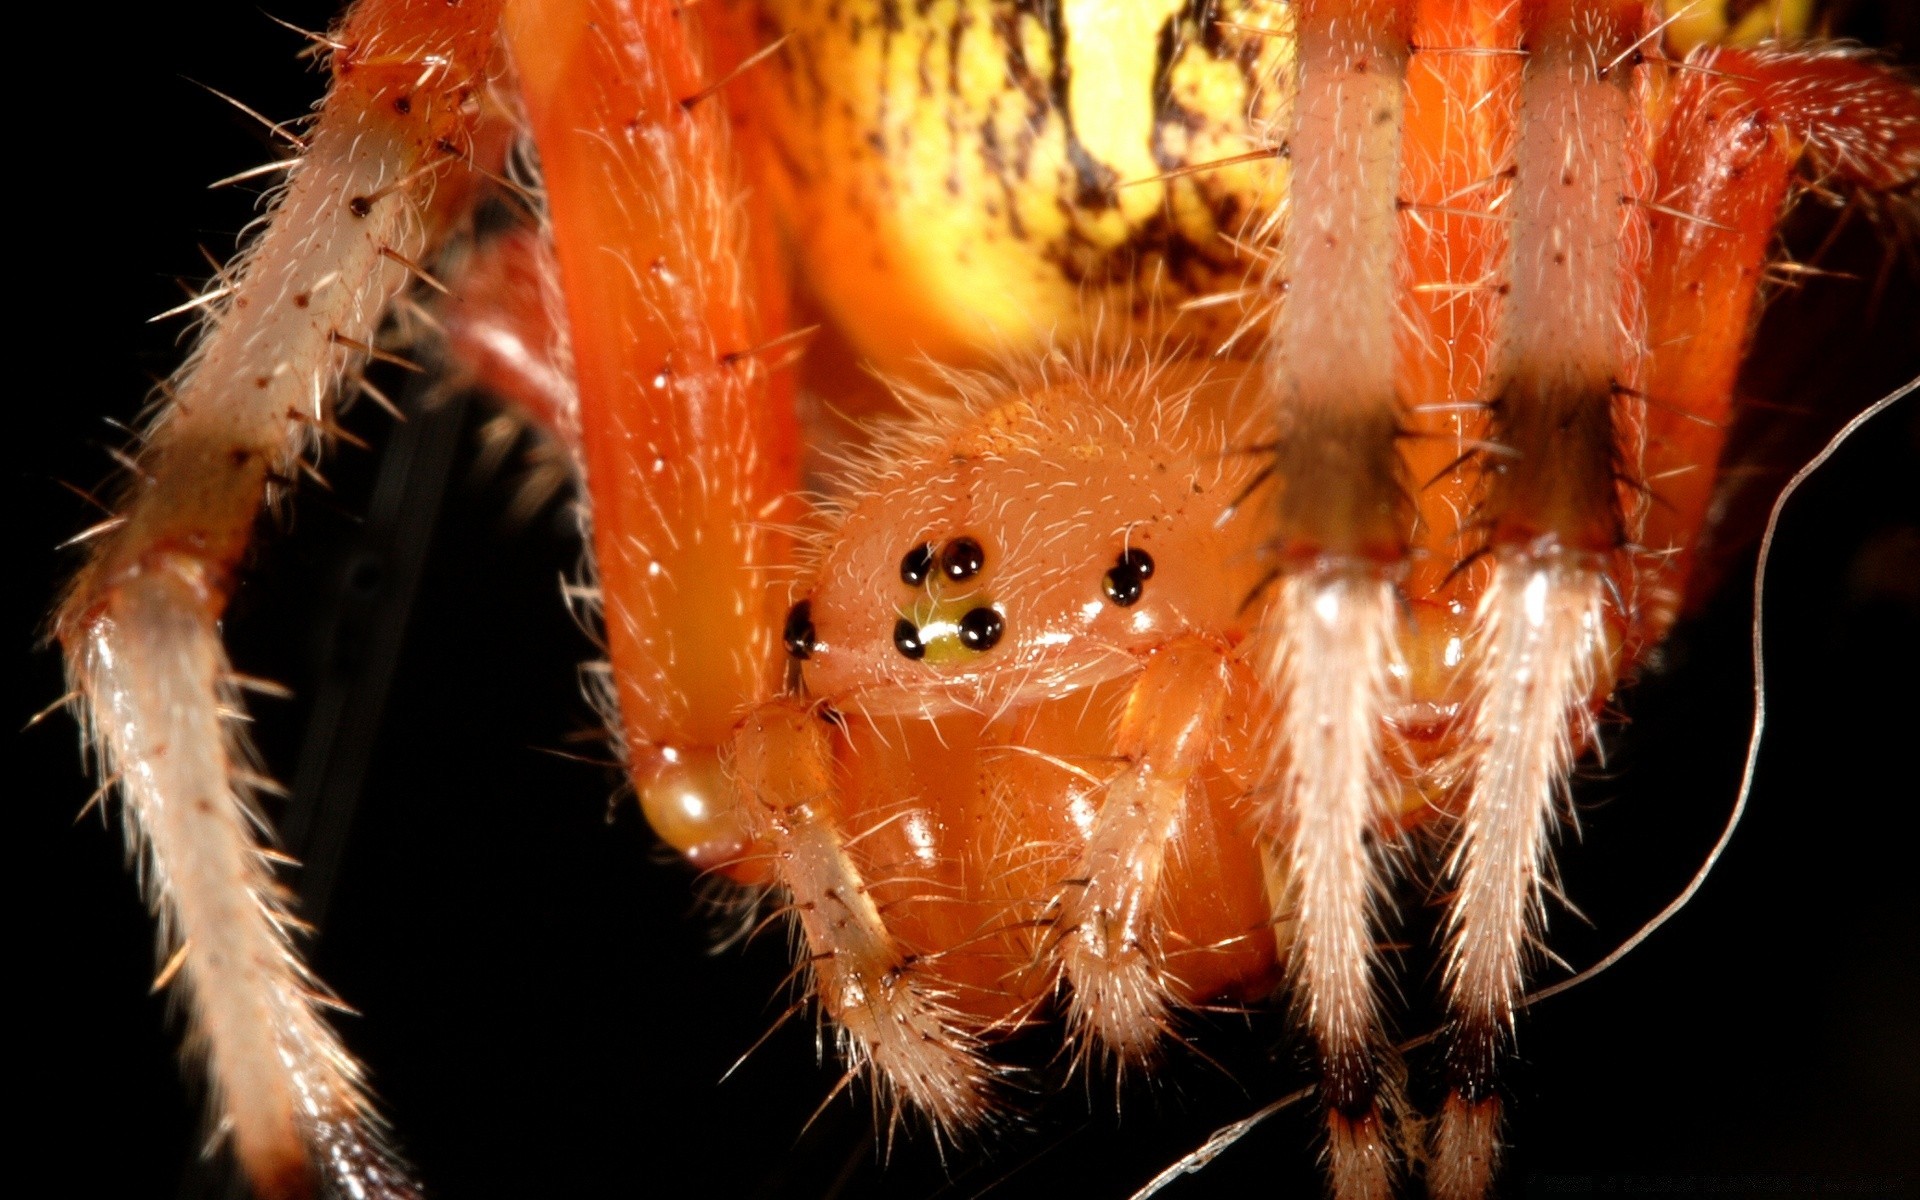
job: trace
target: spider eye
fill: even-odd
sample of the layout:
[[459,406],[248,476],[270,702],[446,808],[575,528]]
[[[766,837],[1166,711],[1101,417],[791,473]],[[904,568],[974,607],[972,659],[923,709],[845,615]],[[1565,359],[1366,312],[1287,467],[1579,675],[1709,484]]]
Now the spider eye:
[[1155,565],[1151,555],[1141,550],[1130,548],[1122,553],[1114,565],[1103,576],[1103,589],[1107,597],[1117,606],[1130,607],[1140,599],[1144,590],[1144,582],[1153,576]]
[[1005,628],[1005,619],[996,609],[982,606],[969,610],[958,623],[959,638],[963,646],[976,653],[982,653],[993,648],[1002,638]]
[[913,621],[903,617],[896,622],[893,633],[893,640],[896,650],[904,657],[916,661],[925,657],[927,650],[925,643],[921,640],[920,631]]
[[783,631],[783,641],[788,654],[796,659],[808,659],[818,646],[817,635],[812,621],[810,601],[802,600],[789,609]]
[[983,569],[985,558],[984,549],[978,541],[970,537],[961,537],[949,541],[941,550],[940,563],[943,574],[951,581],[962,582],[975,577]]
[[938,544],[921,542],[900,559],[899,577],[910,586],[925,586],[925,594],[910,606],[895,609],[899,616],[893,628],[893,647],[903,657],[935,667],[962,664],[996,646],[1005,632],[1005,617],[992,606],[992,599],[973,588],[950,590],[945,584],[971,581],[984,570],[986,554],[981,542],[963,535]]
[[928,542],[917,546],[905,554],[900,562],[899,573],[901,580],[907,585],[917,587],[925,582],[933,569],[935,557],[935,547]]

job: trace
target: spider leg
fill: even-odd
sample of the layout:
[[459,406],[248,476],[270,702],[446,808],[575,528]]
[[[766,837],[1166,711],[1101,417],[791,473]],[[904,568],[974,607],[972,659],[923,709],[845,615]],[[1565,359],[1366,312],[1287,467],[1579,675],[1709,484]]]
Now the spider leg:
[[697,45],[696,12],[663,0],[510,0],[502,20],[541,169],[578,393],[579,443],[619,731],[629,769],[654,827],[697,861],[741,849],[726,830],[684,828],[672,815],[689,791],[731,821],[735,808],[717,756],[741,711],[779,691],[785,661],[779,642],[787,598],[774,576],[792,560],[788,525],[798,514],[798,452],[790,383],[750,352],[785,317],[775,300],[779,274],[752,205],[739,202],[726,100]]
[[169,959],[161,978],[178,982],[189,1001],[194,1042],[204,1051],[219,1123],[259,1195],[309,1196],[327,1180],[371,1196],[409,1195],[409,1186],[389,1158],[357,1065],[317,1011],[335,1003],[301,961],[291,934],[301,927],[275,874],[270,832],[253,799],[262,782],[233,723],[244,718],[217,629],[263,498],[282,489],[329,428],[335,390],[371,347],[385,311],[471,187],[465,169],[484,110],[478,99],[492,68],[494,4],[445,7],[372,0],[357,7],[337,33],[333,87],[262,232],[222,281],[227,296],[210,306],[207,329],[146,433],[119,517],[77,576],[54,621],[104,776],[120,779],[128,832]]
[[1318,1050],[1329,1125],[1330,1169],[1335,1195],[1347,1198],[1387,1196],[1393,1171],[1381,1100],[1383,1040],[1376,991],[1375,917],[1387,876],[1378,836],[1389,821],[1399,788],[1386,762],[1385,723],[1399,690],[1390,667],[1399,660],[1399,607],[1390,573],[1405,555],[1406,495],[1400,479],[1398,345],[1400,314],[1399,178],[1412,3],[1398,0],[1318,0],[1294,5],[1298,61],[1288,147],[1291,163],[1288,206],[1270,287],[1286,291],[1273,323],[1267,381],[1285,431],[1276,449],[1281,580],[1273,610],[1269,677],[1280,715],[1276,741],[1282,755],[1267,822],[1284,846],[1297,920],[1289,967],[1299,1009]]
[[1445,982],[1451,1015],[1446,1054],[1448,1095],[1435,1129],[1429,1186],[1445,1200],[1484,1195],[1495,1169],[1500,1115],[1492,1077],[1523,986],[1522,967],[1540,923],[1550,836],[1575,756],[1590,738],[1592,706],[1612,688],[1620,615],[1605,612],[1617,556],[1631,518],[1616,475],[1637,466],[1636,428],[1615,395],[1638,369],[1640,311],[1635,271],[1644,233],[1640,195],[1645,139],[1638,128],[1631,56],[1644,33],[1641,6],[1621,0],[1544,0],[1521,10],[1526,48],[1514,185],[1511,288],[1494,388],[1493,437],[1514,452],[1495,474],[1486,503],[1494,544],[1492,578],[1480,600],[1467,668],[1474,691],[1462,754],[1464,803],[1445,871],[1455,888],[1448,910]]
[[[1431,1183],[1440,1197],[1483,1195],[1497,1155],[1499,1113],[1490,1078],[1511,1027],[1530,939],[1537,933],[1553,823],[1574,757],[1593,740],[1591,713],[1611,683],[1621,637],[1646,645],[1662,636],[1677,613],[1714,492],[1714,472],[1732,414],[1735,381],[1773,234],[1802,160],[1828,179],[1868,189],[1898,186],[1920,172],[1920,97],[1908,83],[1850,53],[1767,50],[1704,50],[1676,75],[1666,123],[1651,162],[1638,162],[1639,132],[1627,118],[1593,120],[1625,85],[1581,64],[1616,62],[1632,34],[1625,15],[1608,31],[1604,6],[1564,6],[1532,15],[1521,144],[1512,316],[1495,434],[1521,453],[1493,487],[1497,553],[1469,665],[1478,691],[1465,756],[1466,803],[1447,869],[1457,888],[1448,914],[1450,1026],[1447,1068],[1452,1091],[1436,1127]],[[1589,286],[1635,273],[1616,297],[1580,295],[1553,275],[1563,245],[1614,257],[1585,267]],[[1579,230],[1606,231],[1615,195],[1633,196],[1639,175],[1649,175],[1648,199],[1621,207],[1627,223],[1612,239]],[[1631,569],[1607,551],[1607,523],[1625,540],[1655,548]],[[1585,141],[1554,125],[1573,105],[1584,109]],[[1610,590],[1626,578],[1631,611],[1608,613]],[[1546,365],[1585,391],[1556,398]],[[1529,334],[1521,314],[1547,317],[1552,334]],[[1639,490],[1606,482],[1622,475],[1656,481]],[[1557,409],[1551,434],[1535,423]],[[1610,377],[1614,400],[1604,403],[1599,389]],[[1575,357],[1585,333],[1586,363]]]
[[1403,477],[1413,490],[1414,527],[1402,589],[1414,612],[1417,643],[1408,649],[1418,694],[1441,695],[1453,690],[1446,647],[1464,634],[1464,619],[1485,580],[1471,561],[1482,540],[1468,528],[1490,459],[1485,388],[1501,306],[1508,243],[1513,115],[1520,77],[1518,8],[1510,4],[1463,4],[1450,0],[1423,0],[1415,16],[1401,175],[1401,235],[1405,256],[1401,374]]
[[871,1067],[878,1087],[891,1090],[947,1137],[975,1124],[987,1113],[991,1076],[975,1038],[893,934],[874,900],[872,887],[851,858],[849,840],[837,821],[839,802],[835,762],[827,727],[804,702],[783,700],[763,705],[744,721],[729,748],[729,771],[743,795],[747,827],[754,840],[771,848],[775,878],[788,892],[804,938],[820,1003],[837,1028],[854,1068]]
[[557,440],[577,467],[583,453],[578,392],[573,379],[571,347],[561,306],[558,272],[551,240],[536,228],[518,227],[482,242],[448,282],[449,294],[434,307],[449,376],[454,386],[471,385],[510,405],[514,413]]
[[1123,1060],[1145,1058],[1167,1028],[1169,1003],[1161,904],[1169,855],[1197,772],[1210,760],[1222,730],[1229,693],[1228,662],[1219,648],[1202,639],[1187,636],[1157,650],[1134,685],[1120,719],[1114,750],[1130,765],[1107,784],[1099,815],[1060,901],[1058,955],[1071,990],[1067,1017],[1077,1036],[1091,1038]]
[[1658,502],[1649,507],[1641,542],[1651,550],[1655,565],[1634,636],[1647,645],[1659,641],[1684,605],[1719,481],[1714,470],[1736,417],[1735,384],[1761,294],[1755,285],[1773,254],[1774,231],[1793,198],[1796,174],[1803,165],[1821,182],[1872,192],[1889,192],[1920,179],[1920,89],[1855,50],[1707,49],[1696,53],[1674,78],[1675,94],[1654,161],[1654,197],[1663,210],[1649,214],[1651,246],[1647,287],[1646,448],[1644,478],[1653,483]]

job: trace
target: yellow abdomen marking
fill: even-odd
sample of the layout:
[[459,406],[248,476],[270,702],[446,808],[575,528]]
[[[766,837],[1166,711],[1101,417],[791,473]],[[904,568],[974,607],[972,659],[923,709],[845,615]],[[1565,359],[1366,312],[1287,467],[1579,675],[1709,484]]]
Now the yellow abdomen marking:
[[[1284,6],[1230,0],[1212,5],[1195,0],[772,0],[766,34],[793,39],[762,80],[774,146],[772,175],[807,282],[866,356],[888,369],[924,353],[949,364],[976,361],[985,353],[1083,337],[1104,319],[1110,332],[1171,325],[1181,301],[1240,287],[1244,266],[1234,236],[1284,191],[1284,163],[1271,157],[1182,174],[1182,170],[1254,153],[1273,144],[1264,130],[1285,124],[1285,95],[1259,82],[1289,78],[1292,41]],[[1239,310],[1226,306],[1175,325],[1176,333],[1209,339],[1238,322]]]

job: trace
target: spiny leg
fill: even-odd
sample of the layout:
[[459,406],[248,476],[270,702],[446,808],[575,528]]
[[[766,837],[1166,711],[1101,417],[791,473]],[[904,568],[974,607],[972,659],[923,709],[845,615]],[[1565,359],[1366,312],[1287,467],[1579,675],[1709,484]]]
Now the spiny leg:
[[1393,0],[1311,0],[1294,4],[1298,65],[1287,145],[1292,177],[1273,284],[1286,290],[1273,324],[1267,380],[1283,428],[1274,463],[1279,489],[1279,578],[1268,671],[1279,709],[1277,788],[1269,801],[1268,824],[1286,848],[1296,933],[1289,968],[1300,1011],[1318,1050],[1329,1123],[1332,1185],[1340,1197],[1385,1197],[1393,1169],[1380,1101],[1382,1040],[1375,981],[1375,915],[1386,876],[1379,843],[1397,791],[1385,758],[1384,729],[1395,692],[1399,612],[1390,570],[1403,560],[1408,522],[1399,465],[1399,302],[1403,261],[1398,233],[1398,190],[1412,3]]
[[1403,314],[1407,328],[1418,333],[1400,367],[1405,432],[1400,444],[1405,476],[1414,493],[1415,517],[1403,589],[1415,624],[1408,651],[1415,695],[1453,700],[1448,647],[1461,637],[1485,570],[1477,564],[1462,568],[1477,546],[1476,532],[1468,524],[1484,481],[1480,457],[1471,450],[1486,439],[1485,381],[1492,363],[1508,247],[1512,118],[1520,78],[1518,12],[1503,0],[1421,0],[1415,19],[1400,186],[1402,235],[1407,262]]
[[1120,719],[1114,750],[1128,766],[1107,784],[1099,816],[1059,905],[1060,964],[1070,986],[1068,1018],[1075,1035],[1092,1039],[1124,1061],[1144,1059],[1167,1028],[1169,1002],[1160,912],[1167,862],[1196,773],[1210,760],[1221,732],[1229,690],[1228,663],[1219,647],[1189,636],[1156,650],[1130,693]]
[[782,700],[761,706],[743,722],[729,748],[728,772],[740,790],[748,834],[766,850],[775,880],[787,893],[804,939],[816,994],[825,1013],[839,1031],[852,1067],[872,1069],[876,1083],[927,1117],[942,1136],[951,1136],[978,1123],[988,1112],[991,1076],[975,1041],[893,938],[864,878],[848,853],[847,838],[837,822],[838,794],[832,745],[825,723],[802,701]]
[[[704,11],[659,0],[509,0],[503,23],[541,167],[569,334],[594,555],[626,764],[657,831],[675,837],[674,806],[691,792],[711,811],[731,811],[731,795],[717,752],[742,710],[773,695],[781,682],[780,634],[787,598],[773,580],[791,561],[790,540],[779,523],[797,514],[798,462],[790,380],[772,375],[754,351],[785,316],[777,308],[778,265],[738,194],[722,76],[705,64],[690,25]],[[675,847],[699,857],[704,841]]]
[[172,955],[161,975],[186,990],[195,1037],[204,1047],[218,1118],[257,1193],[271,1197],[311,1196],[326,1181],[371,1197],[406,1194],[408,1185],[386,1155],[357,1066],[319,1015],[327,993],[300,961],[289,934],[300,927],[278,882],[252,795],[260,781],[233,726],[241,710],[217,629],[264,494],[287,482],[330,424],[336,387],[366,355],[386,310],[433,242],[437,225],[461,206],[472,181],[461,162],[472,152],[493,51],[494,5],[446,6],[372,0],[357,7],[334,37],[334,85],[264,231],[226,275],[202,341],[168,388],[170,400],[147,431],[123,509],[106,527],[55,619],[103,774],[121,785],[130,843],[142,849],[142,873]]
[[[1809,159],[1822,180],[1867,189],[1897,188],[1920,173],[1920,92],[1852,52],[1761,50],[1703,51],[1674,73],[1674,93],[1653,158],[1650,203],[1632,198],[1646,225],[1644,359],[1636,389],[1624,362],[1616,377],[1616,461],[1630,457],[1634,423],[1647,429],[1639,476],[1653,501],[1635,518],[1625,501],[1635,492],[1616,489],[1625,533],[1650,547],[1633,573],[1617,567],[1608,575],[1631,590],[1629,612],[1607,618],[1591,577],[1583,582],[1576,557],[1501,553],[1493,589],[1482,599],[1482,645],[1472,664],[1482,696],[1472,732],[1482,759],[1453,864],[1461,888],[1453,910],[1455,1015],[1468,1011],[1475,977],[1482,996],[1505,994],[1456,1023],[1448,1066],[1455,1078],[1491,1069],[1521,981],[1520,962],[1538,903],[1554,791],[1591,731],[1588,708],[1610,684],[1607,645],[1617,636],[1608,626],[1630,619],[1629,637],[1641,647],[1658,640],[1675,616],[1714,488],[1716,460],[1731,416],[1734,386],[1773,233],[1797,163]],[[1471,1084],[1451,1097],[1437,1132],[1434,1187],[1442,1196],[1482,1193],[1493,1167],[1499,1112],[1490,1094],[1468,1103]],[[1540,700],[1557,692],[1570,715],[1558,731],[1541,719]],[[1502,855],[1468,849],[1476,840],[1497,846],[1506,839],[1505,871],[1492,866]],[[1502,809],[1497,798],[1530,796],[1532,807]],[[1470,922],[1474,910],[1503,913],[1499,921]],[[1502,676],[1489,672],[1495,660],[1514,664]],[[1620,302],[1631,327],[1634,296]]]
[[1533,0],[1521,9],[1526,50],[1513,197],[1512,267],[1491,434],[1502,446],[1487,502],[1494,556],[1493,578],[1481,599],[1467,668],[1475,693],[1462,752],[1465,802],[1446,869],[1454,890],[1447,916],[1447,1099],[1436,1127],[1429,1187],[1446,1200],[1484,1195],[1495,1169],[1500,1115],[1492,1077],[1521,993],[1523,963],[1540,922],[1550,834],[1594,704],[1611,689],[1618,620],[1605,612],[1630,517],[1622,500],[1622,472],[1637,469],[1631,422],[1620,419],[1620,395],[1634,380],[1642,319],[1636,280],[1643,139],[1634,119],[1635,54],[1644,33],[1641,5],[1623,0]]
[[1736,414],[1735,389],[1782,212],[1792,202],[1796,173],[1803,163],[1820,186],[1873,194],[1911,187],[1920,176],[1920,88],[1854,49],[1708,49],[1673,70],[1674,99],[1656,147],[1648,261],[1645,479],[1654,496],[1642,538],[1652,562],[1633,637],[1643,645],[1657,643],[1682,609],[1720,476],[1715,469]]
[[1291,916],[1295,936],[1287,966],[1299,1009],[1320,1053],[1321,1094],[1328,1110],[1332,1184],[1338,1197],[1383,1197],[1391,1191],[1392,1159],[1384,1123],[1392,1107],[1382,1104],[1384,1043],[1375,975],[1378,916],[1388,875],[1382,839],[1391,819],[1391,776],[1379,726],[1394,697],[1398,613],[1392,583],[1362,576],[1304,577],[1284,580],[1273,614],[1285,640],[1272,673],[1282,708],[1278,731],[1284,745],[1277,831],[1286,850],[1287,892],[1279,910]]

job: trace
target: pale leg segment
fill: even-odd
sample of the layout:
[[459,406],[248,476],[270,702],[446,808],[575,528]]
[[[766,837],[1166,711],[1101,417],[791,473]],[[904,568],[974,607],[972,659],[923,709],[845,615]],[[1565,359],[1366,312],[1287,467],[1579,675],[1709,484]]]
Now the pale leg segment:
[[376,1133],[359,1127],[368,1116],[360,1069],[316,1010],[328,996],[301,961],[289,935],[299,929],[262,838],[266,825],[245,782],[247,756],[231,723],[238,717],[226,659],[213,628],[199,616],[192,582],[162,569],[130,582],[116,595],[112,617],[95,622],[84,645],[75,648],[75,673],[87,692],[102,769],[118,776],[129,844],[136,851],[171,957],[164,971],[190,996],[193,1039],[204,1047],[215,1107],[239,1157],[264,1196],[308,1194],[314,1174],[355,1180],[372,1196],[411,1195],[405,1181],[387,1162]]
[[875,1084],[927,1117],[939,1134],[948,1138],[979,1122],[987,1112],[992,1073],[980,1054],[977,1041],[896,942],[849,853],[836,817],[835,763],[824,723],[801,702],[775,702],[760,707],[743,723],[729,747],[728,772],[739,790],[749,836],[768,852],[776,882],[784,889],[800,930],[820,1007],[839,1031],[852,1070],[872,1069]]
[[1452,1092],[1442,1112],[1431,1184],[1436,1197],[1473,1196],[1484,1193],[1491,1180],[1500,1113],[1490,1091],[1499,1053],[1509,1037],[1534,939],[1544,924],[1543,882],[1550,872],[1551,836],[1565,806],[1568,776],[1582,746],[1591,740],[1590,706],[1608,655],[1604,576],[1566,556],[1502,555],[1479,607],[1476,631],[1477,660],[1469,665],[1480,685],[1464,754],[1470,763],[1467,802],[1445,870],[1454,890],[1446,918],[1448,946],[1444,982],[1457,1023],[1447,1051]]
[[1280,717],[1266,822],[1289,866],[1295,939],[1289,966],[1296,1002],[1320,1056],[1333,1192],[1344,1200],[1387,1196],[1394,1171],[1380,1096],[1382,1037],[1376,989],[1375,929],[1379,895],[1388,883],[1377,840],[1396,789],[1385,766],[1384,737],[1395,691],[1389,666],[1398,659],[1398,608],[1389,572],[1405,556],[1410,506],[1400,475],[1400,306],[1406,263],[1400,234],[1399,193],[1413,3],[1397,0],[1302,0],[1294,5],[1298,65],[1286,146],[1292,164],[1287,211],[1269,284],[1280,294],[1266,374],[1281,431],[1275,450],[1278,597],[1269,609],[1268,675]]
[[1474,698],[1459,762],[1464,804],[1445,873],[1453,889],[1447,914],[1448,1096],[1435,1126],[1428,1185],[1440,1200],[1466,1200],[1486,1194],[1497,1165],[1500,1105],[1492,1080],[1523,988],[1526,953],[1540,926],[1550,840],[1572,765],[1591,728],[1591,709],[1612,687],[1614,639],[1606,615],[1611,573],[1638,513],[1623,498],[1639,470],[1636,422],[1621,406],[1635,386],[1644,328],[1637,267],[1644,236],[1645,138],[1637,127],[1634,54],[1644,30],[1644,9],[1626,0],[1538,0],[1521,8],[1526,48],[1513,191],[1514,226],[1509,290],[1490,427],[1502,450],[1485,508],[1497,566],[1481,602],[1467,665]]
[[1394,1160],[1379,1105],[1383,1043],[1378,995],[1376,937],[1381,899],[1390,877],[1381,836],[1391,820],[1395,783],[1384,756],[1382,716],[1393,702],[1399,603],[1392,584],[1358,573],[1331,577],[1304,574],[1283,581],[1276,614],[1282,639],[1278,664],[1279,738],[1286,760],[1273,801],[1291,884],[1284,907],[1295,921],[1289,972],[1298,1008],[1322,1059],[1322,1091],[1329,1111],[1330,1155],[1335,1194],[1343,1197],[1388,1195]]
[[1228,696],[1228,663],[1219,647],[1191,636],[1156,650],[1132,691],[1121,719],[1115,750],[1129,765],[1109,783],[1093,832],[1059,901],[1060,965],[1070,988],[1067,1017],[1076,1037],[1091,1039],[1124,1061],[1145,1058],[1168,1028],[1169,999],[1160,908],[1167,864],[1194,777],[1213,755]]
[[100,537],[55,620],[104,776],[120,785],[128,831],[170,955],[160,977],[185,989],[194,1043],[204,1051],[216,1117],[258,1196],[305,1197],[330,1184],[368,1198],[410,1194],[403,1177],[388,1162],[356,1065],[316,1009],[332,1002],[302,964],[289,934],[300,927],[274,874],[270,832],[251,799],[264,780],[251,770],[234,723],[243,718],[217,625],[268,485],[285,486],[330,426],[335,389],[367,354],[388,306],[425,255],[438,213],[460,203],[492,53],[494,5],[426,9],[378,0],[360,6],[336,34],[335,85],[263,233],[216,284],[206,332],[145,436],[120,514],[95,531]]

